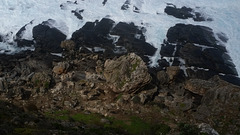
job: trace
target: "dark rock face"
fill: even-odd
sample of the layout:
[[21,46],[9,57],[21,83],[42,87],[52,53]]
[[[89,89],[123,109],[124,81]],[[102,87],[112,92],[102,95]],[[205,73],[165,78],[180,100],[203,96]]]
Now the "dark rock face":
[[[162,45],[160,53],[162,57],[172,58],[172,61],[170,60],[171,65],[185,66],[188,77],[207,79],[217,74],[221,73],[229,75],[233,77],[238,75],[234,65],[231,61],[230,57],[227,53],[226,48],[222,45],[218,45],[227,40],[227,38],[221,33],[222,39],[226,39],[221,42],[217,40],[214,36],[212,29],[204,26],[195,25],[177,24],[168,30],[167,37],[167,41],[164,41],[164,44]],[[160,63],[161,67],[167,66]],[[225,79],[228,80],[230,79]]]
[[[117,40],[119,41],[115,44],[118,46],[124,46],[128,51],[129,52],[135,52],[136,54],[143,55],[147,55],[151,56],[155,54],[156,48],[155,48],[148,43],[145,42],[145,38],[143,34],[141,29],[140,29],[132,23],[129,24],[121,22],[115,26],[111,32],[112,35],[118,35],[121,37]],[[147,48],[149,49],[146,49]]]
[[0,42],[3,42],[3,38],[0,34]]
[[30,46],[34,44],[35,43],[31,40],[23,39],[22,37],[25,31],[26,31],[26,27],[29,25],[32,25],[32,22],[31,22],[27,24],[20,29],[16,34],[15,38],[15,42],[17,42],[17,44],[19,47]]
[[105,5],[107,2],[107,0],[103,0],[102,4]]
[[213,20],[209,18],[205,18],[200,14],[202,13],[196,12],[191,8],[187,7],[184,6],[180,8],[176,8],[176,6],[171,4],[171,6],[169,5],[166,7],[164,11],[169,15],[173,16],[180,19],[186,19],[191,18],[195,21],[211,21]]
[[206,26],[192,25],[181,24],[177,24],[173,27],[169,28],[168,33],[167,31],[167,36],[168,40],[170,43],[174,43],[179,42],[184,44],[185,43],[192,43],[209,46],[215,46],[217,42],[217,41],[214,36],[214,34],[211,28],[205,27]]
[[33,37],[36,42],[36,43],[35,47],[50,52],[56,52],[54,53],[62,52],[62,48],[60,47],[60,43],[66,39],[66,35],[65,35],[60,31],[57,29],[53,27],[50,27],[47,21],[40,24],[38,25],[33,28]]
[[80,10],[76,9],[77,10],[72,10],[72,12],[78,19],[82,20],[83,18],[81,14],[84,10]]
[[126,0],[124,4],[121,6],[121,10],[127,10],[128,9],[130,4],[130,0]]
[[80,29],[73,33],[72,38],[72,40],[76,42],[78,46],[92,48],[96,46],[99,47],[104,47],[103,45],[107,46],[111,48],[113,48],[112,41],[108,39],[108,35],[110,31],[114,24],[114,21],[113,21],[109,19],[103,18],[99,23],[98,21],[94,22],[88,22]]
[[144,59],[144,61],[149,61],[149,59],[144,55],[153,56],[156,51],[156,48],[155,48],[145,41],[145,38],[143,34],[143,28],[140,28],[136,26],[132,23],[129,24],[121,22],[119,23],[114,27],[115,22],[109,19],[105,18],[103,18],[100,22],[96,21],[97,22],[88,22],[80,29],[73,33],[72,38],[72,40],[76,42],[77,46],[90,49],[90,51],[97,52],[102,52],[105,54],[114,56],[115,55],[119,55],[127,53],[134,52]]
[[68,5],[74,5],[78,4],[77,1],[72,2],[74,1],[68,1],[66,2],[61,4],[60,7],[62,10],[66,10],[68,7]]

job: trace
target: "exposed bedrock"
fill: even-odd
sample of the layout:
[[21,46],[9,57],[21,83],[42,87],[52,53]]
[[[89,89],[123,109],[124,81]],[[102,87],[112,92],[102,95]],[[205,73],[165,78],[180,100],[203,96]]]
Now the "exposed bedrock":
[[36,42],[35,47],[45,51],[57,53],[62,52],[62,48],[60,46],[61,42],[65,40],[66,39],[66,35],[65,35],[59,30],[53,26],[51,26],[51,22],[55,20],[53,20],[49,19],[49,20],[42,23],[34,27],[32,31],[34,40]]
[[27,26],[28,27],[32,25],[32,20],[31,22],[22,27],[16,34],[14,38],[14,41],[17,43],[18,47],[23,47],[30,46],[34,44],[33,40],[27,39],[24,38],[24,34],[25,34],[27,30]]
[[3,37],[4,36],[0,35],[0,42],[3,42]]
[[198,12],[196,12],[193,8],[182,6],[184,7],[178,8],[174,5],[172,4],[168,4],[168,5],[165,9],[164,11],[169,15],[173,16],[180,19],[187,19],[191,18],[195,21],[212,21],[212,19],[204,16],[202,13]]
[[[224,45],[221,45],[227,41],[227,37],[222,37],[225,34],[221,34],[221,39],[218,34],[217,36],[221,41],[217,40],[214,34],[212,29],[204,26],[194,25],[188,24],[190,25],[184,24],[177,24],[170,28],[167,33],[167,38],[162,45],[160,53],[163,59],[159,62],[160,67],[164,67],[169,66],[162,62],[163,60],[168,61],[170,66],[179,66],[185,71],[185,75],[189,77],[208,79],[215,75],[220,75],[227,81],[232,80],[236,80],[236,77],[238,74],[232,61]],[[238,80],[235,84],[240,84]]]
[[89,50],[90,52],[101,53],[112,56],[120,55],[128,53],[133,52],[140,56],[146,62],[150,61],[149,60],[147,56],[152,56],[155,54],[156,50],[153,46],[146,42],[143,33],[143,28],[136,26],[132,23],[128,24],[128,23],[121,22],[117,24],[112,20],[110,19],[104,18],[100,21],[90,22],[88,22],[80,29],[73,33],[72,38],[72,39],[76,44],[76,45],[82,49]]

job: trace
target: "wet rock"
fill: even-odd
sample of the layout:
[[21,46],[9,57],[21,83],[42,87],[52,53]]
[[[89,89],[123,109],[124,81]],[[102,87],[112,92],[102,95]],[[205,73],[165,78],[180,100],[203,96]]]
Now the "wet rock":
[[184,43],[188,42],[189,43],[193,43],[201,45],[211,46],[215,46],[217,41],[214,36],[214,34],[211,28],[205,26],[195,25],[187,24],[189,25],[183,24],[176,24],[175,26],[170,28],[167,33],[167,38],[170,43],[175,43],[179,42]]
[[123,22],[120,22],[112,29],[111,34],[114,35],[119,35],[120,37],[116,43],[117,46],[122,46],[126,48],[128,52],[133,52],[137,54],[143,58],[144,54],[145,55],[153,56],[156,51],[156,48],[155,48],[151,45],[145,41],[145,38],[142,31],[143,31],[144,28],[138,27],[136,26],[132,23],[128,24]]
[[101,21],[89,22],[86,23],[83,27],[72,34],[72,40],[76,43],[78,47],[81,47],[81,49],[86,48],[91,52],[92,52],[94,47],[106,48],[106,47],[110,49],[111,52],[113,50],[109,48],[115,48],[114,47],[112,44],[113,41],[109,39],[108,35],[114,24],[114,21],[110,19],[104,18]]
[[84,10],[79,10],[78,9],[70,11],[80,20],[84,19],[83,18],[81,14]]
[[180,19],[186,19],[191,18],[195,21],[212,21],[212,19],[210,18],[205,18],[201,13],[197,12],[194,11],[194,9],[187,7],[184,6],[180,8],[176,8],[176,6],[174,5],[168,5],[165,9],[164,11],[169,15],[173,16]]
[[[236,70],[235,65],[230,61],[232,61],[230,57],[227,53],[225,46],[221,44],[224,43],[224,38],[223,41],[218,41],[215,36],[212,29],[208,27],[196,25],[176,24],[176,25],[168,29],[167,38],[161,48],[160,54],[164,58],[159,61],[160,68],[164,69],[170,65],[174,66],[178,66],[184,71],[185,77],[203,79],[208,79],[214,76],[222,73],[228,76],[237,76],[238,74]],[[163,63],[163,60],[164,60],[170,64]],[[221,36],[225,36],[225,34],[221,34]],[[234,83],[239,81],[231,81]],[[237,80],[235,79],[229,79],[232,80]]]
[[107,0],[103,0],[102,4],[105,5],[107,2]]
[[210,89],[216,86],[216,83],[212,82],[213,81],[209,81],[198,79],[191,79],[187,81],[186,81],[185,85],[185,89],[186,89],[196,94],[201,95],[205,95],[206,92]]
[[207,69],[214,70],[220,73],[230,74],[235,75],[237,75],[237,72],[234,65],[230,62],[229,61],[229,55],[216,48],[212,48],[206,49],[202,51],[202,47],[198,47],[192,44],[187,44],[185,45],[180,50],[180,56],[185,59],[186,65],[190,67],[190,66],[201,67]]
[[121,10],[128,10],[126,9],[130,8],[130,0],[126,0],[122,6],[121,5]]
[[3,42],[3,37],[4,36],[0,35],[0,42]]
[[22,27],[16,34],[15,38],[14,36],[15,39],[14,39],[18,46],[20,47],[24,47],[28,46],[28,47],[33,45],[34,43],[32,40],[24,39],[23,36],[25,32],[27,29],[27,27],[32,25],[32,20],[31,22]]
[[104,75],[106,79],[113,91],[117,93],[124,92],[130,93],[136,91],[151,81],[151,76],[149,75],[147,67],[140,57],[133,53],[130,53],[129,55],[123,56],[115,60],[106,60],[105,64],[104,65]]
[[32,33],[33,31],[33,37],[36,43],[35,47],[38,48],[39,48],[48,52],[57,53],[62,52],[62,48],[60,46],[61,42],[65,40],[66,39],[66,35],[65,35],[59,30],[53,26],[51,25],[56,22],[55,21],[50,19],[49,20],[42,23],[34,27]]
[[145,40],[144,33],[143,35],[144,28],[135,26],[133,23],[128,24],[128,23],[121,22],[115,25],[114,26],[115,22],[110,19],[104,18],[100,21],[90,22],[88,22],[80,29],[73,33],[72,38],[73,41],[77,43],[75,44],[82,49],[80,50],[88,50],[88,52],[93,53],[93,52],[98,53],[102,53],[107,56],[111,57],[133,52],[139,55],[144,61],[149,62],[149,58],[145,55],[153,56],[155,54],[156,50],[153,46],[146,42]]

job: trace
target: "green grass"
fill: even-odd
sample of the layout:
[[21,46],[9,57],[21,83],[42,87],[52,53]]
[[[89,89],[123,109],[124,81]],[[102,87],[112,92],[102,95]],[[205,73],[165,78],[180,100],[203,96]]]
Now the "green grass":
[[77,113],[79,114],[75,114],[71,116],[72,119],[76,121],[84,122],[86,124],[100,124],[101,116],[96,114],[89,114]]
[[38,131],[36,129],[24,128],[15,128],[14,130],[14,134],[25,135],[30,135],[34,134],[34,132]]
[[[111,117],[105,117],[98,114],[85,114],[83,113],[71,114],[67,111],[66,110],[62,111],[58,111],[44,114],[48,117],[60,120],[72,120],[76,122],[80,122],[84,123],[88,125],[96,125],[100,127],[101,128],[94,128],[86,129],[86,133],[90,133],[93,132],[99,134],[104,134],[108,132],[108,131],[121,132],[126,132],[131,135],[153,134],[160,135],[165,135],[170,131],[170,127],[164,124],[159,124],[155,125],[147,122],[139,118],[134,116],[129,118],[125,120],[121,120]],[[101,120],[103,118],[108,119],[110,123],[102,123]]]

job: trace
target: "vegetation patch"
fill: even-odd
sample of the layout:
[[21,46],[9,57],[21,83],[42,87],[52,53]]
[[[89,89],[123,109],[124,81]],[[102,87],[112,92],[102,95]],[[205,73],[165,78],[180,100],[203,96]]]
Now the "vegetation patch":
[[34,134],[37,130],[36,129],[24,128],[15,128],[14,130],[14,134],[26,135],[30,135]]
[[203,135],[206,133],[201,133],[199,128],[197,126],[184,123],[181,123],[177,126],[179,127],[180,135]]
[[[93,125],[92,128],[85,129],[85,134],[92,133],[100,134],[115,133],[121,133],[125,132],[131,135],[155,134],[158,135],[165,135],[170,131],[170,127],[164,124],[158,124],[156,125],[146,122],[138,117],[132,116],[134,117],[129,117],[128,119],[124,120],[117,119],[112,117],[105,117],[101,115],[97,114],[87,114],[83,113],[71,114],[67,111],[66,110],[62,111],[58,111],[44,114],[48,117],[50,117],[59,120],[72,120],[76,122],[80,122],[89,125]],[[102,120],[103,118],[108,120],[110,122],[103,123],[105,122],[101,122],[101,118]]]

